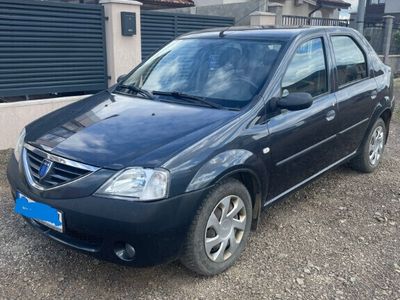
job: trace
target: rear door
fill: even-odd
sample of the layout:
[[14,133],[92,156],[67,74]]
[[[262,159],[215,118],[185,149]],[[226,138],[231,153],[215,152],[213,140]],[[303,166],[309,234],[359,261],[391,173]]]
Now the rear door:
[[335,35],[330,35],[332,54],[335,65],[335,74],[336,82],[335,87],[336,91],[335,95],[338,101],[339,119],[339,137],[338,150],[343,153],[349,154],[357,150],[365,134],[371,116],[377,101],[377,85],[368,61],[367,53],[358,40],[353,35]]
[[337,141],[336,137],[337,129],[337,110],[336,99],[331,89],[332,62],[327,54],[327,36],[322,34],[298,43],[296,51],[290,61],[281,81],[281,97],[296,92],[307,92],[313,96],[314,102],[310,108],[299,111],[292,111],[282,110],[268,121],[272,166],[268,200],[271,202],[295,188],[335,162],[340,158],[341,154],[336,151],[335,146]]

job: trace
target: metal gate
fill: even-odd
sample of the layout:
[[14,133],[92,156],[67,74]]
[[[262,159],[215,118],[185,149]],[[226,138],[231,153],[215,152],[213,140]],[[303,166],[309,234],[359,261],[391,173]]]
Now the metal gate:
[[107,87],[107,79],[103,7],[99,5],[90,5],[20,0],[0,0],[0,97],[45,94],[53,93],[98,91]]
[[216,27],[221,27],[232,26],[234,23],[234,18],[188,14],[169,13],[148,11],[142,11],[141,16],[142,53],[142,58],[145,59],[155,51],[179,35],[192,31]]

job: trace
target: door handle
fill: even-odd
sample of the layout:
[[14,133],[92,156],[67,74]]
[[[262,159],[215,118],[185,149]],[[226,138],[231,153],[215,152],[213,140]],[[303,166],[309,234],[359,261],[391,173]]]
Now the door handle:
[[335,119],[336,115],[336,114],[335,110],[330,110],[326,115],[326,120],[329,122]]
[[374,100],[376,99],[378,94],[377,90],[373,90],[371,93],[371,99]]

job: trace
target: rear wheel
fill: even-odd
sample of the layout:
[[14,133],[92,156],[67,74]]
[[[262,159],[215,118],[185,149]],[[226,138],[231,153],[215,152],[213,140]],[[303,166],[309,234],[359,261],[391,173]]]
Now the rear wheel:
[[217,274],[224,271],[233,265],[240,255],[246,244],[250,231],[252,215],[252,203],[249,193],[244,185],[240,182],[234,179],[229,179],[218,184],[210,193],[198,211],[189,232],[181,262],[188,268],[199,274],[208,276]]
[[367,138],[361,147],[359,155],[351,161],[351,166],[355,169],[362,172],[369,173],[373,172],[378,167],[382,157],[385,145],[386,137],[387,132],[385,123],[383,119],[379,118],[374,125],[371,130]]

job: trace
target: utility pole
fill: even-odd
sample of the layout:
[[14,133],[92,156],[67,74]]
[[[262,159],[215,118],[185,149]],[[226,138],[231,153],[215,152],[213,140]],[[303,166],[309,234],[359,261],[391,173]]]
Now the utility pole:
[[365,10],[366,8],[366,0],[359,0],[357,16],[357,30],[362,34],[363,34],[364,28]]
[[383,17],[384,19],[384,34],[383,43],[384,63],[388,64],[389,57],[391,45],[392,36],[393,22],[395,18],[394,16],[387,15]]

